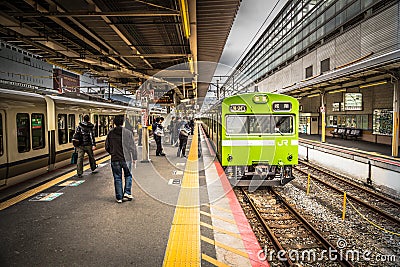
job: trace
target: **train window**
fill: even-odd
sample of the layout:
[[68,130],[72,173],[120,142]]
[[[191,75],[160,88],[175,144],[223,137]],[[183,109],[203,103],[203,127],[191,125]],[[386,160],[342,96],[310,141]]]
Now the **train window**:
[[94,115],[94,131],[95,137],[98,137],[99,135],[99,117],[98,115]]
[[108,119],[109,119],[108,122],[109,122],[108,127],[108,131],[112,129],[114,126],[114,120],[115,116],[109,116]]
[[293,128],[294,130],[293,123],[294,125],[293,116],[281,115],[274,115],[272,116],[271,117],[271,126],[274,127],[274,132],[277,132],[282,134],[285,133],[293,133]]
[[45,147],[45,131],[44,118],[44,114],[39,114],[33,113],[31,119],[32,139],[32,149],[40,149]]
[[100,119],[99,128],[100,135],[98,136],[103,136],[107,135],[108,131],[108,116],[102,115],[100,115]]
[[247,134],[247,116],[227,116],[226,121],[226,133],[229,134]]
[[1,157],[4,153],[3,135],[3,123],[2,114],[0,114],[0,155]]
[[29,114],[25,113],[18,113],[16,117],[17,131],[17,135],[18,151],[19,153],[28,152],[30,149],[30,131]]
[[283,115],[253,115],[249,116],[226,116],[226,132],[228,135],[233,134],[276,134],[293,133],[293,127],[294,123],[293,116]]
[[75,115],[73,114],[69,114],[68,117],[68,140],[71,144],[73,136],[75,132]]
[[66,144],[67,142],[67,115],[65,114],[59,114],[58,117],[58,136],[59,144]]

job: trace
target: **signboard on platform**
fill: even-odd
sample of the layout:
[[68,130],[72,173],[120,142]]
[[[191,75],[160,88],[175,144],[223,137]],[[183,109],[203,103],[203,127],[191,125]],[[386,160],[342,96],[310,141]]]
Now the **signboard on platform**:
[[361,111],[362,109],[362,93],[345,93],[344,96],[344,102],[345,110],[348,111]]

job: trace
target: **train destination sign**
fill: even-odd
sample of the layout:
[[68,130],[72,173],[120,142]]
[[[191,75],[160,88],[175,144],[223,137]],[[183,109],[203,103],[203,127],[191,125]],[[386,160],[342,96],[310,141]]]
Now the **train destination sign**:
[[290,111],[292,108],[292,104],[289,102],[276,102],[278,103],[273,103],[272,106],[273,111]]
[[243,104],[231,104],[230,107],[230,112],[246,112],[247,110],[247,106]]

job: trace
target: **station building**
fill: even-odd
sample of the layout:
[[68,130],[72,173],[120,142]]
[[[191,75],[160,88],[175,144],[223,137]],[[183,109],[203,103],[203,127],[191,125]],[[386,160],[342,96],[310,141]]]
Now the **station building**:
[[302,134],[320,134],[323,142],[336,128],[360,129],[362,134],[359,139],[380,144],[392,144],[392,155],[398,156],[398,129],[400,61],[400,2],[392,0],[328,0],[324,1],[314,0],[302,1],[292,0],[287,2],[242,60],[224,87],[239,90],[252,90],[256,88],[261,91],[282,93],[291,95],[299,99],[301,115],[299,128]]

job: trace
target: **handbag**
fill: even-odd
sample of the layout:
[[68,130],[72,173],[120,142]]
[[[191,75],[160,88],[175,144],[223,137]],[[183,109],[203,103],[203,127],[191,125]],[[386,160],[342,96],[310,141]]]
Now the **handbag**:
[[77,164],[78,154],[76,150],[77,149],[75,149],[71,156],[71,164]]

